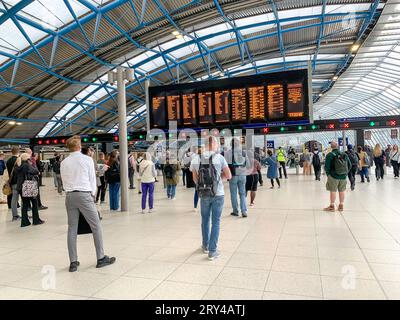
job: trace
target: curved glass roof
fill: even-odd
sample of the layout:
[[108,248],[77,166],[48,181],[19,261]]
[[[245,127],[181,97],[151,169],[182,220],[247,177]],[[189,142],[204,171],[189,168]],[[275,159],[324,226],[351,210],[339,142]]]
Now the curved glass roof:
[[[370,23],[379,16],[374,15],[385,7],[384,12],[389,12],[389,16],[380,22],[396,27],[397,17],[392,17],[398,9],[397,1],[359,0],[303,0],[263,1],[259,8],[246,8],[240,0],[224,1],[203,1],[215,5],[211,10],[219,11],[219,18],[199,23],[194,22],[181,27],[174,19],[174,12],[199,5],[198,1],[180,0],[165,1],[127,0],[106,1],[80,0],[6,0],[0,2],[0,92],[8,92],[20,97],[48,105],[47,110],[57,108],[50,119],[45,122],[38,136],[62,134],[72,123],[77,128],[112,132],[118,129],[116,122],[116,113],[112,106],[116,93],[116,88],[107,83],[106,72],[120,65],[134,69],[135,81],[127,85],[129,112],[128,123],[136,128],[144,123],[146,108],[144,104],[143,88],[145,79],[161,84],[179,81],[179,75],[187,81],[193,81],[306,67],[310,59],[314,66],[313,89],[316,102],[320,92],[327,92],[316,104],[317,116],[330,117],[333,110],[340,110],[339,114],[353,115],[355,111],[346,109],[340,97],[332,95],[339,90],[356,90],[361,95],[344,97],[348,103],[359,103],[361,109],[365,97],[373,92],[379,72],[388,75],[400,73],[396,68],[399,53],[394,34],[379,34],[386,40],[375,42],[385,51],[390,45],[390,55],[383,57],[378,50],[364,52],[366,44],[362,46],[348,70],[354,65],[364,72],[379,65],[370,77],[344,73],[328,92],[334,82],[332,77],[340,72],[352,58],[350,49],[356,39],[360,41]],[[54,40],[58,37],[68,43],[77,53],[76,57],[90,58],[100,64],[97,71],[92,70],[91,77],[70,78],[52,66],[42,68],[37,61],[46,56],[41,43],[52,37],[53,45],[48,51],[51,62],[63,53]],[[68,95],[34,95],[24,89],[33,77],[19,83],[13,82],[21,72],[21,65],[36,68],[38,75],[48,74],[58,80],[70,82],[73,88]],[[110,61],[105,61],[94,53],[100,45],[101,30],[128,40],[133,50]],[[133,12],[131,19],[138,21],[137,33],[151,24],[146,21],[158,21],[163,18],[169,25],[160,25],[159,30],[168,30],[142,44],[121,27],[121,21],[126,18],[127,5]],[[372,110],[379,112],[395,112],[388,105],[394,106],[396,102],[393,97],[399,89],[397,83],[382,75],[378,81],[387,81],[388,86],[380,98],[387,102],[385,108]],[[84,118],[97,111],[106,115],[110,120],[99,126],[96,116],[89,124]],[[243,12],[237,11],[226,14],[224,5],[236,2],[241,3]],[[63,32],[67,29],[75,30],[67,39]],[[370,86],[365,93],[365,84],[357,85],[360,78]],[[101,28],[106,21],[113,32]],[[270,12],[263,12],[261,5],[271,7]],[[95,47],[86,49],[85,42]],[[275,48],[270,51],[261,51],[268,47]],[[35,61],[29,57],[36,52]],[[88,22],[95,21],[89,30]],[[391,73],[386,73],[389,64]],[[338,42],[329,43],[330,39]]]

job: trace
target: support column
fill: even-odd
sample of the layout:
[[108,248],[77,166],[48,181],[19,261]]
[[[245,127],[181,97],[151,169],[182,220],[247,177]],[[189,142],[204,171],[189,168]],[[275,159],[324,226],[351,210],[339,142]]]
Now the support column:
[[344,129],[342,132],[343,149],[343,151],[346,151],[347,144],[346,141],[346,132]]
[[150,127],[150,112],[149,102],[150,104],[149,97],[149,90],[150,82],[151,81],[147,80],[145,82],[145,93],[146,111],[146,125],[147,133],[149,133],[151,128]]
[[124,78],[124,69],[121,67],[117,67],[117,78],[118,100],[119,129],[119,141],[120,163],[121,189],[121,211],[128,211],[128,150],[127,129],[126,106],[126,92]]

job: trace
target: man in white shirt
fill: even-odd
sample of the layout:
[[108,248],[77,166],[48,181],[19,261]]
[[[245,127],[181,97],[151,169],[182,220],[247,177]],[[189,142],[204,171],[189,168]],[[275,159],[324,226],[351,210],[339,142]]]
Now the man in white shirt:
[[60,171],[64,189],[66,193],[66,206],[68,217],[68,246],[70,261],[71,262],[69,270],[71,272],[77,271],[79,264],[77,253],[77,236],[80,212],[89,225],[92,231],[96,250],[97,260],[96,268],[100,268],[114,263],[117,258],[104,255],[102,233],[102,228],[94,199],[97,189],[96,176],[92,158],[81,153],[81,140],[79,136],[75,136],[67,140],[67,147],[71,153],[67,158],[62,161]]

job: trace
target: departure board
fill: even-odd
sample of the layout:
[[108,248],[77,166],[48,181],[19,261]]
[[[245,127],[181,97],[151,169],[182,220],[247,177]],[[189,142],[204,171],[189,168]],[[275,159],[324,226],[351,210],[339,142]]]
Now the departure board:
[[304,103],[303,84],[301,83],[290,83],[287,85],[288,103],[288,117],[291,118],[300,118],[304,116]]
[[196,94],[194,93],[184,93],[183,95],[182,93],[183,114],[183,121],[184,125],[195,125],[196,123]]
[[250,120],[254,121],[255,120],[264,120],[265,118],[265,99],[264,86],[258,86],[254,87],[249,87],[248,90],[249,94],[250,114]]
[[283,119],[285,114],[284,97],[284,89],[283,84],[269,84],[268,86],[267,84],[268,104],[268,116],[269,120]]
[[180,118],[180,95],[169,95],[167,96],[168,114],[168,120],[171,121],[178,121]]
[[212,108],[213,93],[210,91],[208,92],[199,92],[198,95],[199,118],[200,123],[204,124],[205,123],[212,123],[213,119]]
[[243,122],[247,121],[247,117],[246,96],[246,89],[244,88],[237,88],[231,90],[232,100],[232,121],[237,122]]
[[229,122],[230,117],[229,116],[229,90],[222,90],[220,91],[215,91],[215,121],[218,123],[225,122]]
[[312,104],[312,67],[306,69],[292,70],[238,77],[233,77],[216,80],[195,81],[191,82],[148,87],[149,103],[149,128],[169,129],[169,121],[176,120],[179,129],[186,127],[191,128],[252,128],[267,127],[284,123],[296,125],[312,122],[313,109]]
[[165,97],[163,96],[159,96],[157,97],[153,97],[152,100],[152,119],[154,127],[162,127],[166,125],[165,106]]

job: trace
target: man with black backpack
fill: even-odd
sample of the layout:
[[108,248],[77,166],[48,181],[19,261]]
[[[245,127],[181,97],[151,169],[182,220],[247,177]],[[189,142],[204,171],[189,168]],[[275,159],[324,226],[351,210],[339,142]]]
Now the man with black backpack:
[[321,152],[319,150],[317,145],[315,145],[314,148],[312,156],[312,163],[316,180],[320,182],[321,172],[322,155]]
[[323,210],[331,212],[335,211],[336,192],[339,192],[339,198],[340,202],[338,208],[341,213],[344,209],[344,203],[345,193],[347,181],[347,176],[352,166],[352,164],[347,154],[338,150],[338,142],[332,142],[330,143],[332,151],[326,156],[325,167],[326,174],[328,179],[326,184],[326,188],[330,193],[330,205]]
[[[190,168],[193,174],[193,179],[196,184],[197,191],[201,201],[202,233],[202,252],[208,254],[209,260],[213,260],[219,257],[219,253],[217,247],[220,229],[220,221],[224,204],[224,188],[222,180],[224,178],[230,180],[232,176],[227,162],[223,156],[217,152],[219,146],[216,138],[212,136],[208,136],[205,142],[205,150],[200,157],[199,155],[194,156]],[[212,224],[210,234],[210,219]]]
[[351,190],[354,190],[355,188],[355,175],[356,175],[359,168],[359,165],[360,159],[358,155],[354,150],[352,145],[350,143],[347,147],[347,149],[346,153],[349,158],[351,165],[348,175],[349,180],[351,185]]

